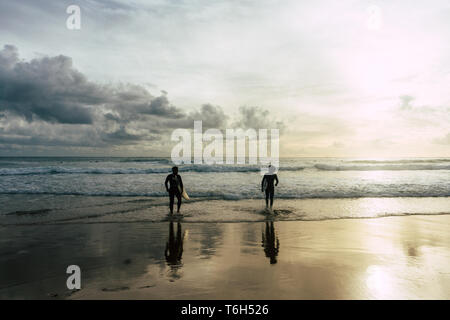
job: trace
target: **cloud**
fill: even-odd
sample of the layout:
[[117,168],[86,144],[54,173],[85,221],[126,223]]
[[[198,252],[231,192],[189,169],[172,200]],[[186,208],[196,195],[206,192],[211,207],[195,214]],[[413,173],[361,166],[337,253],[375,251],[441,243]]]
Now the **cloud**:
[[259,107],[255,107],[241,106],[239,109],[239,115],[237,120],[234,126],[243,128],[264,129],[268,129],[277,128],[283,131],[286,127],[284,123],[274,118],[272,114],[267,110]]
[[399,97],[401,101],[400,102],[400,109],[403,110],[411,110],[412,108],[411,103],[414,99],[414,97],[409,95],[404,95]]
[[207,128],[222,128],[226,125],[229,118],[224,112],[220,106],[214,106],[210,104],[205,104],[201,106],[200,111],[196,111],[190,114],[188,118],[191,122],[197,119],[201,119],[203,122],[203,126]]
[[187,111],[172,105],[165,90],[158,96],[154,96],[143,86],[130,83],[104,85],[91,81],[82,73],[73,67],[72,58],[65,56],[45,57],[29,61],[21,60],[17,48],[7,44],[0,52],[0,145],[2,150],[11,150],[15,147],[30,148],[42,147],[67,148],[98,148],[103,149],[132,146],[143,146],[167,148],[172,130],[178,128],[193,128],[195,120],[203,120],[203,130],[210,128],[226,129],[229,124],[245,127],[262,128],[281,127],[280,122],[275,121],[267,110],[256,107],[241,107],[237,118],[230,122],[230,118],[219,105],[204,104],[198,109]]
[[90,84],[82,74],[72,68],[72,62],[70,58],[63,56],[49,58],[35,59],[29,62],[20,61],[16,47],[8,45],[0,53],[0,99],[0,111],[5,111],[22,116],[29,122],[36,118],[51,122],[84,124],[93,123],[93,115],[89,105],[99,101],[100,91],[95,85]]
[[[93,124],[97,111],[112,110],[117,112],[116,120],[130,121],[141,115],[152,115],[173,118],[183,115],[179,110],[170,104],[166,96],[154,97],[142,86],[130,84],[112,85],[107,86],[98,84],[88,80],[86,76],[73,67],[72,59],[66,56],[46,57],[25,62],[20,60],[17,48],[7,44],[0,53],[0,111],[7,111],[13,114],[24,117],[29,123],[37,119],[53,123],[76,124]],[[113,114],[109,113],[108,119],[112,119]]]
[[188,121],[190,116],[170,103],[165,91],[158,97],[152,96],[145,87],[134,84],[126,84],[104,85],[88,80],[86,76],[74,68],[71,58],[65,56],[45,57],[28,61],[20,60],[17,48],[7,44],[0,53],[0,142],[4,151],[7,146],[30,146],[105,148],[116,146],[133,145],[139,143],[155,143],[170,129],[164,125],[165,121],[178,119]]
[[199,110],[193,111],[178,119],[174,120],[166,121],[164,125],[168,128],[193,128],[194,121],[201,120],[203,129],[214,128],[223,129],[227,126],[229,117],[224,113],[223,109],[219,106],[214,106],[210,104],[203,104]]
[[450,133],[449,133],[443,137],[434,139],[433,142],[437,144],[443,145],[447,145],[450,146]]
[[129,133],[126,129],[125,126],[121,125],[120,128],[115,131],[110,133],[104,134],[103,139],[103,140],[111,142],[119,142],[117,141],[124,142],[129,142],[133,143],[138,141],[144,139],[144,136],[136,134]]
[[450,120],[450,108],[443,105],[429,105],[411,104],[416,99],[412,96],[409,95],[399,96],[400,100],[400,105],[397,111],[394,115],[397,115],[408,127],[415,128],[422,128],[427,127],[435,129],[448,127],[448,123]]
[[0,120],[0,144],[6,145],[27,146],[44,146],[61,147],[65,146],[80,147],[106,147],[107,145],[100,137],[100,132],[93,126],[79,126],[59,124],[50,123],[42,121],[36,121],[29,123],[18,117],[9,117],[8,120]]

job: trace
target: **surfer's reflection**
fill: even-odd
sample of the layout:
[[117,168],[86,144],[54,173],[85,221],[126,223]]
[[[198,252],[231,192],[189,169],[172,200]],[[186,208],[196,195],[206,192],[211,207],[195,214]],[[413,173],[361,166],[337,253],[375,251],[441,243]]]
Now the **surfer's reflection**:
[[264,248],[265,255],[270,259],[270,264],[276,264],[277,262],[277,257],[279,250],[279,241],[275,234],[274,225],[273,221],[266,221],[265,228],[265,233],[263,230],[262,235],[262,245]]
[[177,224],[177,232],[175,237],[174,226],[173,222],[170,222],[169,227],[169,238],[166,244],[165,253],[166,260],[167,264],[173,266],[180,265],[183,251],[183,243],[184,233],[182,233],[182,229],[180,221]]
[[165,252],[166,264],[170,267],[171,271],[171,276],[174,278],[178,278],[181,276],[177,275],[177,271],[182,265],[181,261],[183,252],[183,248],[184,232],[182,232],[181,222],[177,222],[177,231],[175,236],[174,227],[174,223],[170,221],[169,228],[169,236],[168,240],[166,244]]

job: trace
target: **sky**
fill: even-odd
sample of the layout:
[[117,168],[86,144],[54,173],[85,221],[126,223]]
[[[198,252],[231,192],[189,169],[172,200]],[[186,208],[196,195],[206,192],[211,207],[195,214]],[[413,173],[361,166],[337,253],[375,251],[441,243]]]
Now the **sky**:
[[[0,1],[0,156],[80,155],[84,156],[168,156],[175,143],[169,139],[176,128],[193,128],[193,120],[203,120],[203,128],[280,128],[280,156],[381,158],[386,157],[450,157],[450,1],[432,0],[426,2],[367,0],[351,1],[198,0],[66,1]],[[69,5],[78,5],[81,11],[81,30],[71,30],[65,25],[69,15],[66,10]]]

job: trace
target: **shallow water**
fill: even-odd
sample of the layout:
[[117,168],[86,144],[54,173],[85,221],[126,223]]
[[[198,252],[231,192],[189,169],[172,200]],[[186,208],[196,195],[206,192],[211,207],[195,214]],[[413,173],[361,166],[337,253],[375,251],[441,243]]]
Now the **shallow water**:
[[[438,299],[449,299],[450,280],[448,266],[450,262],[449,216],[417,216],[413,217],[392,217],[376,219],[320,221],[235,223],[141,223],[41,225],[37,226],[0,227],[0,298],[87,299],[91,298],[182,299]],[[82,278],[82,290],[74,293],[66,288],[66,267],[72,264],[80,265]]]
[[7,213],[0,215],[0,226],[28,225],[35,224],[100,223],[161,222],[172,220],[187,223],[249,222],[272,221],[309,221],[358,218],[376,218],[388,216],[429,215],[443,215],[450,214],[450,197],[426,198],[379,198],[327,199],[276,199],[273,210],[266,210],[262,194],[260,199],[238,200],[217,200],[201,198],[193,198],[189,201],[184,201],[181,208],[181,214],[174,217],[169,216],[168,197],[97,197],[75,196],[37,195],[0,195],[0,204],[4,204],[4,208],[9,208]]
[[[167,197],[163,182],[172,165],[169,158],[24,158],[0,158],[0,225],[77,220],[88,217],[99,219],[117,221],[164,221],[167,213]],[[278,213],[276,220],[314,220],[356,217],[375,217],[388,215],[425,213],[429,214],[449,213],[450,185],[450,158],[378,159],[282,158],[279,174],[280,183],[276,190]],[[263,196],[260,190],[261,175],[257,166],[245,165],[181,165],[180,169],[184,184],[192,200],[183,207],[186,222],[261,221],[265,219],[261,212],[261,202],[249,202],[244,205],[236,200],[252,199],[260,201]],[[288,199],[336,199],[336,202],[323,201],[318,203],[313,201],[289,202]]]

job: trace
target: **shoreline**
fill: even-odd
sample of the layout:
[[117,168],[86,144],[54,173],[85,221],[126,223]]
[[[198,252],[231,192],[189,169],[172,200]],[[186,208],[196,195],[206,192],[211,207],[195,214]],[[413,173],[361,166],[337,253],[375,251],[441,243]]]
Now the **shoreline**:
[[[264,199],[232,200],[214,200],[194,199],[190,201],[184,201],[181,210],[181,215],[170,217],[168,207],[168,199],[160,197],[92,197],[70,196],[28,198],[28,202],[20,201],[23,197],[9,198],[9,208],[6,213],[0,214],[0,226],[38,225],[51,224],[67,224],[71,223],[86,224],[94,223],[161,222],[179,219],[185,223],[219,223],[275,221],[316,221],[375,218],[393,216],[442,215],[450,215],[450,197],[430,198],[363,198],[341,199],[276,199],[273,211],[265,210]],[[3,202],[0,196],[0,204]]]

